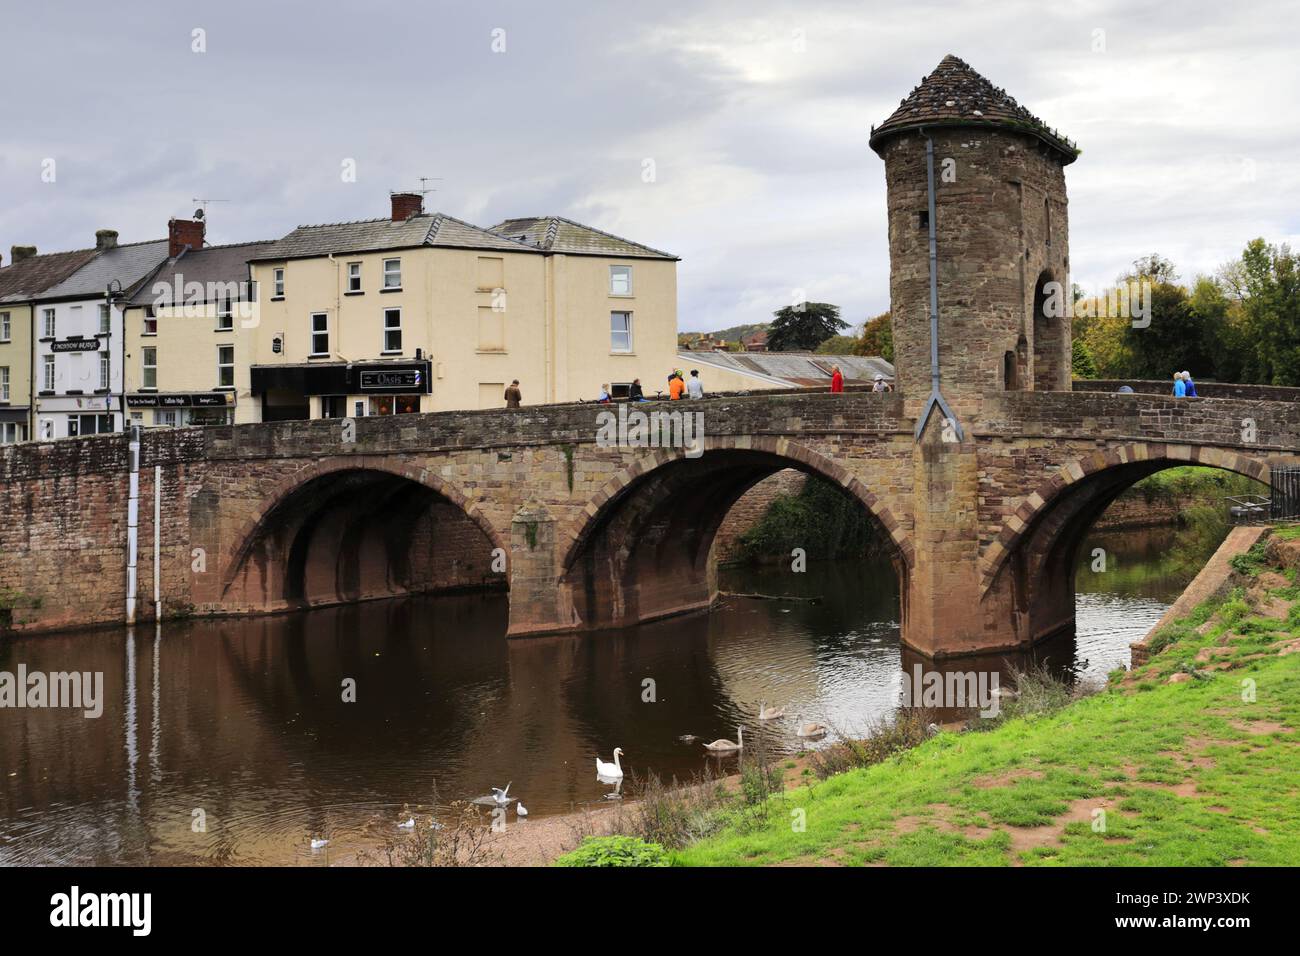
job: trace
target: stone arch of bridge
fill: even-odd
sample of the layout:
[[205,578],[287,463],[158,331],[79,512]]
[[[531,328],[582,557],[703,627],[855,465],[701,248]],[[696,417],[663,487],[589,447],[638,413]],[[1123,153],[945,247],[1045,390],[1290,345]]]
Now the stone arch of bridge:
[[1217,468],[1243,475],[1268,485],[1270,469],[1266,461],[1230,450],[1155,443],[1125,443],[1091,455],[1066,461],[1054,474],[1026,496],[1015,512],[1006,519],[998,536],[987,548],[983,559],[982,585],[986,599],[994,592],[1001,591],[1015,617],[1024,643],[1034,642],[1072,627],[1074,619],[1074,571],[1079,548],[1094,523],[1118,496],[1142,478],[1171,467],[1193,465]]
[[509,550],[500,531],[455,484],[412,462],[380,456],[351,456],[312,462],[280,480],[264,496],[265,505],[233,533],[221,581],[220,599],[227,605],[259,610],[273,610],[440,589],[506,585],[508,574],[492,570],[495,549],[508,558]]
[[905,528],[882,499],[848,469],[806,446],[780,437],[756,436],[706,439],[702,454],[692,460],[679,450],[662,449],[639,459],[612,478],[582,509],[583,521],[562,535],[559,588],[569,618],[580,628],[621,626],[707,607],[716,594],[716,573],[709,559],[715,534],[732,505],[754,485],[778,471],[791,468],[825,479],[863,507],[887,545],[897,573],[906,617],[906,579],[913,560],[913,546]]

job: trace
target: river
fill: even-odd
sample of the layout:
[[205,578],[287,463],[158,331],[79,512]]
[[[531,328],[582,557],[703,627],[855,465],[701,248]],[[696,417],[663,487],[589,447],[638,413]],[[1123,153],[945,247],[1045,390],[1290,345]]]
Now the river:
[[[0,709],[0,864],[322,864],[395,831],[401,810],[472,799],[509,783],[535,818],[601,800],[610,787],[595,780],[593,757],[621,746],[628,770],[688,778],[712,759],[680,736],[732,737],[741,723],[753,737],[760,700],[852,733],[897,707],[903,654],[898,639],[896,583],[888,563],[845,561],[814,564],[803,575],[772,569],[724,571],[723,589],[821,597],[820,603],[731,599],[713,612],[595,635],[505,641],[507,606],[504,594],[410,598],[271,617],[169,623],[128,632],[108,629],[0,640],[0,671],[103,671],[103,716],[92,719],[70,710]],[[1077,635],[1044,651],[1082,679],[1098,679],[1128,660],[1128,643],[1142,635],[1176,597],[1184,583],[1161,572],[1173,532],[1157,530],[1095,536],[1080,553]],[[770,743],[778,752],[797,749],[798,740],[770,730]],[[1092,571],[1092,548],[1105,547],[1107,572]],[[312,837],[329,837],[328,853],[311,851]],[[343,700],[348,680],[355,681],[355,702]]]

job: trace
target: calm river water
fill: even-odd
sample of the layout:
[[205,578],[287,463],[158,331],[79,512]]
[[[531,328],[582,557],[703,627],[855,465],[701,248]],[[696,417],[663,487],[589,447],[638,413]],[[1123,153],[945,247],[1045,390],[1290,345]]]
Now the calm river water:
[[[771,570],[726,572],[724,589],[823,596],[820,604],[738,599],[711,613],[601,635],[507,642],[505,596],[414,598],[275,617],[181,623],[126,632],[103,630],[0,641],[0,671],[104,671],[104,710],[97,720],[69,710],[0,710],[0,864],[320,864],[394,831],[402,806],[424,807],[472,798],[509,783],[534,818],[602,799],[609,787],[596,781],[592,759],[622,746],[628,770],[689,777],[711,759],[681,735],[733,738],[740,723],[753,735],[760,700],[850,731],[898,706],[902,654],[898,640],[896,583],[889,565],[851,561],[821,564],[800,575]],[[1179,593],[1182,584],[1160,572],[1171,534],[1157,531],[1098,537],[1084,548],[1078,579],[1078,635],[1044,652],[1081,676],[1099,677],[1128,659],[1128,643],[1142,635]],[[1106,574],[1091,573],[1088,556],[1094,546],[1106,547],[1110,563]],[[356,703],[341,701],[344,678],[356,680]],[[323,834],[331,840],[328,854],[311,851],[309,841]],[[794,750],[796,740],[776,735],[772,746]],[[653,681],[655,702],[643,702],[647,680]]]

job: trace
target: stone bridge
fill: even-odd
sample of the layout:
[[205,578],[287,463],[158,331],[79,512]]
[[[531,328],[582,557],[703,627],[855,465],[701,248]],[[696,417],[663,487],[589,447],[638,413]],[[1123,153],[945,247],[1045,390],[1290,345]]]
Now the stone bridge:
[[[568,405],[507,410],[149,431],[140,450],[139,619],[152,617],[155,466],[161,476],[159,575],[164,615],[261,613],[449,588],[509,588],[511,636],[608,628],[706,609],[716,596],[712,541],[730,506],[758,481],[787,467],[822,476],[860,504],[889,543],[900,586],[903,641],[933,657],[1025,648],[1074,626],[1074,559],[1087,528],[1121,491],[1156,470],[1189,463],[1220,467],[1267,483],[1272,465],[1300,463],[1300,395],[1271,390],[1260,400],[1236,387],[1235,397],[1179,400],[1159,395],[1082,392],[994,392],[966,405],[960,441],[934,416],[919,438],[914,434],[918,409],[894,394],[789,394],[726,398],[670,406],[703,414],[702,455],[682,449],[614,446],[598,441],[605,405]],[[124,435],[5,447],[0,456],[0,596],[15,629],[53,629],[124,620],[129,450]],[[648,403],[643,411],[670,410],[669,403]]]

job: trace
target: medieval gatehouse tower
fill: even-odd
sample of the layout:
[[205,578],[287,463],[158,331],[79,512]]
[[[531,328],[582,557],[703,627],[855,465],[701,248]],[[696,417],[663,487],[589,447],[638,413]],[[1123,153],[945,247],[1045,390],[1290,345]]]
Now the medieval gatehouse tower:
[[[906,97],[886,121],[871,131],[870,145],[885,161],[891,270],[890,287],[898,385],[910,414],[930,413],[927,397],[938,393],[945,416],[950,406],[959,422],[978,408],[979,395],[996,390],[1068,390],[1071,386],[1071,332],[1069,316],[1059,306],[1070,304],[1068,226],[1064,168],[1078,157],[1076,147],[955,56],[950,55]],[[931,229],[934,235],[938,362],[936,377],[931,350]],[[1064,294],[1049,300],[1049,283],[1057,283]],[[927,139],[932,173],[927,175]]]

